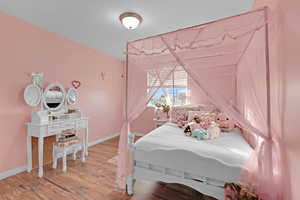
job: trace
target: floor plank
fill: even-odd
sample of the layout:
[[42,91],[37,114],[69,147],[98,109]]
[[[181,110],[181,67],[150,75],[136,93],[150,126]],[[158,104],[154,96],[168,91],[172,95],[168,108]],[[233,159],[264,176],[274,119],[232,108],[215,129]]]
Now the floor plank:
[[0,181],[0,200],[210,200],[214,199],[207,197],[187,187],[176,184],[165,184],[156,182],[144,181],[138,181],[135,185],[135,194],[132,196],[128,196],[115,185],[115,179],[116,165],[106,162],[117,154],[117,150],[118,138],[116,138],[94,146],[89,149],[89,155],[85,163],[81,163],[79,159],[75,161],[71,160],[71,157],[68,158],[68,171],[64,174],[61,169],[62,164],[60,160],[58,163],[58,169],[54,170],[50,165],[45,166],[44,178],[38,178],[36,169],[30,173],[25,172],[9,178]]

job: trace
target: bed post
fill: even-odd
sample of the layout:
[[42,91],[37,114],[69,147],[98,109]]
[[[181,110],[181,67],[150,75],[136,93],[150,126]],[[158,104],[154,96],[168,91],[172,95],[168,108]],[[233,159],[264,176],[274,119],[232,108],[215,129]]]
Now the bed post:
[[[266,64],[266,80],[267,100],[267,117],[268,135],[267,140],[272,140],[272,131],[271,112],[271,76],[270,71],[269,44],[269,24],[268,7],[264,7],[264,15],[266,23],[265,24],[265,44]],[[267,170],[268,169],[273,169],[272,163],[272,159],[273,155],[272,154],[272,150],[267,152],[269,153],[269,161],[268,163],[272,166],[268,166]],[[269,178],[273,176],[273,172],[272,170],[268,170],[269,174]]]
[[[134,170],[134,143],[135,135],[133,134],[129,134],[128,136],[128,140],[129,152],[131,156],[130,157],[131,161],[130,161],[133,167]],[[127,194],[129,195],[133,195],[134,191],[134,185],[135,181],[134,177],[134,173],[133,173],[129,175],[128,175],[126,180],[127,190]]]
[[265,48],[266,60],[266,79],[267,97],[267,122],[269,134],[269,138],[271,135],[271,112],[270,91],[270,71],[269,54],[269,30],[268,13],[268,8],[266,7],[264,8],[265,22],[266,20],[265,29],[265,36],[266,44]]
[[[131,134],[130,131],[128,117],[128,42],[126,45],[126,83],[125,106],[125,114],[127,126],[128,138],[128,147],[129,159],[132,159],[129,161],[133,167],[134,162],[133,156],[134,150],[134,134]],[[135,180],[134,181],[134,176],[133,174],[129,174],[126,178],[126,190],[128,195],[133,195],[133,188]]]

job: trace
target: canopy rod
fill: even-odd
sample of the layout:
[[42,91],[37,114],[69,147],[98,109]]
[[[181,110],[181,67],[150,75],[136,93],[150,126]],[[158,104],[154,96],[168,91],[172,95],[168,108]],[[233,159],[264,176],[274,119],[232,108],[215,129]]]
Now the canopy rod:
[[[234,62],[233,64],[217,65],[206,66],[204,67],[201,66],[197,69],[202,69],[204,70],[214,68],[229,67],[236,66],[236,65]],[[179,62],[172,61],[170,62],[164,62],[155,64],[158,65],[156,66],[163,65],[161,66],[171,63],[173,64],[174,62],[177,63]],[[149,70],[150,69],[151,69],[150,65],[151,66],[153,65],[149,64]],[[144,66],[148,66],[144,63],[143,64]],[[164,68],[166,67],[162,67],[160,68]],[[138,63],[140,62],[135,62]]]
[[[258,31],[266,26],[264,25],[268,23],[266,21],[265,23],[260,26],[259,26],[240,35],[234,37],[229,35],[228,33],[224,33],[221,40],[215,43],[203,45],[200,45],[193,47],[191,45],[185,46],[181,46],[176,43],[175,44],[173,48],[174,49],[179,48],[177,49],[186,50],[187,52],[190,50],[195,50],[205,48],[213,48],[216,46],[218,46],[224,42],[228,36],[231,40],[235,40],[249,35],[250,34],[251,34],[250,37],[257,31]],[[146,51],[138,49],[131,43],[129,43],[131,47],[135,49],[135,50],[140,53],[133,53],[126,51],[125,50],[124,54],[137,55],[142,55],[149,56],[147,55],[153,56],[162,54],[168,50],[168,48],[164,48],[164,49],[157,51],[159,52],[147,53]],[[219,36],[215,38],[209,38],[211,39],[215,39],[221,37]],[[199,42],[198,40],[197,42]]]
[[[233,52],[221,54],[220,53],[218,54],[212,55],[208,55],[195,57],[189,58],[185,58],[185,60],[192,60],[204,58],[211,58],[230,55],[240,54],[244,52],[242,51],[235,51],[237,52]],[[141,54],[136,54],[128,52],[127,54],[130,55],[139,55]],[[162,57],[165,55],[161,55]]]
[[198,25],[187,27],[186,28],[178,29],[177,30],[164,33],[152,36],[146,37],[144,38],[131,41],[127,42],[130,43],[131,43],[147,39],[155,38],[156,37],[160,37],[164,35],[173,33],[188,29],[190,29],[202,26],[211,24],[222,21],[230,19],[236,17],[240,16],[244,16],[252,13],[264,11],[267,6],[264,6],[264,7],[244,13],[236,15],[223,18],[219,19],[209,22]]

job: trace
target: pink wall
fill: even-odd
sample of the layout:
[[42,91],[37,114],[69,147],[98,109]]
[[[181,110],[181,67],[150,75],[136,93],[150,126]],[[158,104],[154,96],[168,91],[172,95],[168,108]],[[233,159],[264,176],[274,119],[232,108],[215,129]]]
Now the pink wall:
[[[0,13],[1,34],[0,37],[0,65],[1,69],[0,80],[0,125],[1,129],[0,138],[0,173],[26,164],[26,131],[25,122],[30,121],[30,113],[33,109],[24,104],[23,95],[24,87],[32,81],[28,75],[32,72],[44,72],[45,78],[45,85],[55,81],[62,83],[67,88],[71,86],[70,82],[75,79],[81,80],[82,85],[79,89],[79,103],[76,104],[81,110],[85,116],[89,117],[90,139],[88,140],[93,141],[113,134],[119,132],[121,124],[122,115],[122,91],[123,79],[120,77],[123,72],[122,62],[109,56],[106,56],[94,50],[70,41],[13,17]],[[100,72],[106,72],[105,80],[101,80]]]
[[271,51],[278,51],[277,58],[272,59],[279,59],[279,66],[282,73],[282,124],[283,130],[282,136],[284,140],[284,149],[287,155],[287,172],[285,176],[291,175],[291,193],[286,194],[285,200],[296,200],[300,199],[300,192],[299,188],[300,182],[300,173],[299,169],[300,163],[300,133],[299,135],[300,126],[299,122],[300,116],[300,63],[299,55],[300,49],[300,28],[299,24],[300,2],[296,0],[256,0],[255,7],[259,7],[267,5],[275,13],[278,18],[280,26],[278,28],[280,32],[274,39],[270,41]]

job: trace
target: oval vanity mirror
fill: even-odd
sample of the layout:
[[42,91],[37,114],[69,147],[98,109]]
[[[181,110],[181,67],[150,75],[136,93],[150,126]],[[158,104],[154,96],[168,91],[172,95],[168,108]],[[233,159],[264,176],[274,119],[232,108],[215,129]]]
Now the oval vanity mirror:
[[52,83],[46,88],[44,93],[43,98],[45,108],[50,110],[52,111],[56,111],[60,109],[64,104],[65,96],[65,92],[64,88],[61,84],[57,83]]
[[76,89],[74,88],[69,88],[67,92],[66,99],[68,104],[70,105],[74,105],[78,99],[78,94]]
[[34,84],[31,84],[27,86],[24,91],[24,99],[27,105],[32,106],[32,107],[36,106],[40,104],[42,95],[42,91],[40,87],[39,86]]

